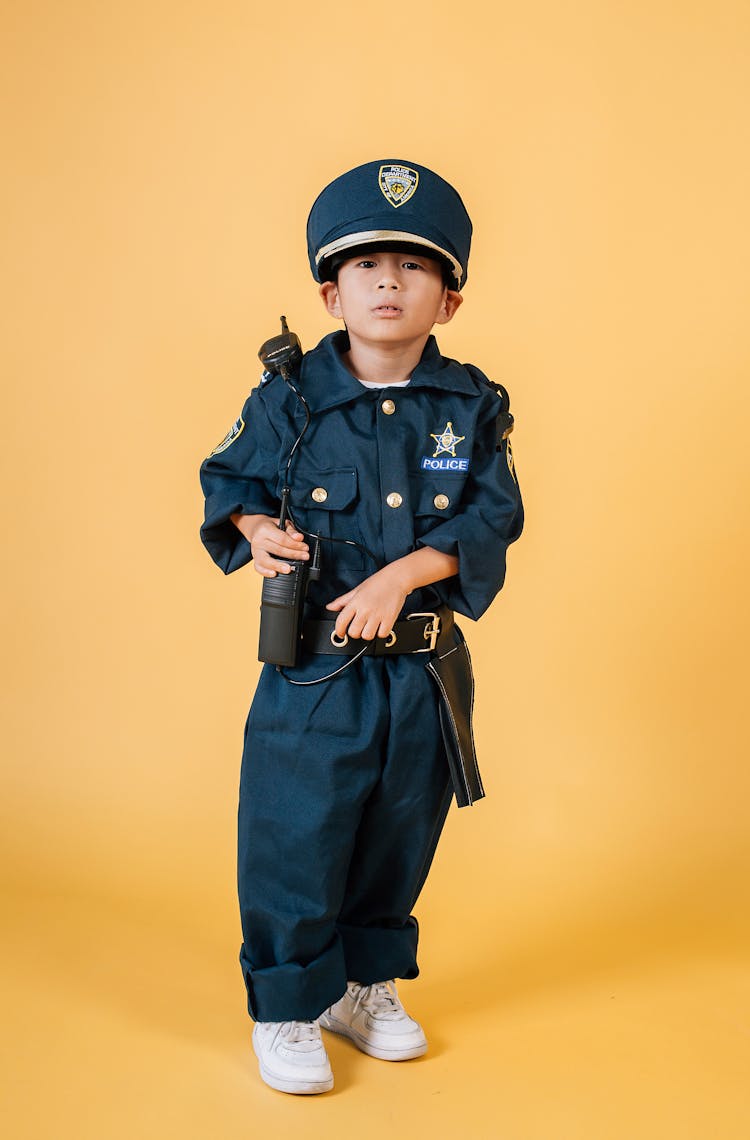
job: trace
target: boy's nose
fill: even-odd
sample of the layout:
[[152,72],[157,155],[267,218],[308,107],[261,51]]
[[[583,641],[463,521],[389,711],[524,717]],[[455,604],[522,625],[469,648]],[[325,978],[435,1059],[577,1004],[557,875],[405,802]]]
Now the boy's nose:
[[384,289],[388,288],[393,289],[398,289],[400,286],[398,281],[394,274],[384,274],[378,282],[378,289]]

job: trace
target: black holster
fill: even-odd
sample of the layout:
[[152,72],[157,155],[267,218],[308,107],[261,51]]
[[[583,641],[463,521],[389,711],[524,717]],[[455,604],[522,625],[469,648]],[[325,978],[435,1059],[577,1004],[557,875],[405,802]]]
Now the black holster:
[[474,679],[468,647],[460,628],[451,620],[443,630],[435,648],[426,665],[438,688],[440,697],[439,712],[442,732],[458,808],[468,806],[485,795],[479,770],[474,742],[472,723],[474,696]]

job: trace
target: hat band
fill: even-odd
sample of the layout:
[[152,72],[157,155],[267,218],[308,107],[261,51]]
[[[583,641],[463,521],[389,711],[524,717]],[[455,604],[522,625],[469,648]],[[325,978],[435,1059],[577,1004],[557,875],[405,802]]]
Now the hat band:
[[436,252],[449,261],[453,269],[454,275],[460,288],[463,271],[462,267],[455,257],[442,247],[418,235],[399,231],[383,230],[373,230],[346,235],[321,248],[316,255],[316,268],[325,259],[346,249],[373,242],[381,242],[398,241],[423,246]]

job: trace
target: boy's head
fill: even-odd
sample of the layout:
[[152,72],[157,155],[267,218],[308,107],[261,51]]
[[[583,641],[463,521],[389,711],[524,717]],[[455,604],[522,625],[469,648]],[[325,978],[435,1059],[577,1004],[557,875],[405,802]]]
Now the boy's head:
[[458,292],[466,282],[472,230],[471,222],[459,195],[447,182],[425,167],[394,161],[376,161],[361,166],[342,175],[324,189],[313,204],[307,223],[308,254],[313,275],[318,282],[334,280],[342,263],[352,257],[379,249],[413,254],[433,259],[441,265],[444,285]]

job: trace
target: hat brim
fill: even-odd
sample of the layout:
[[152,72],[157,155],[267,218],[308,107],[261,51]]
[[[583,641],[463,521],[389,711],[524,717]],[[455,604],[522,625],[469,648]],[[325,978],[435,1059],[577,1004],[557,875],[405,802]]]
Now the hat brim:
[[334,263],[340,264],[343,259],[341,255],[351,251],[367,248],[388,246],[403,248],[410,252],[424,251],[425,256],[433,256],[446,264],[456,289],[460,291],[462,279],[464,275],[463,268],[454,255],[439,245],[421,236],[402,231],[388,230],[369,230],[345,235],[336,239],[320,249],[316,256],[316,265],[319,281],[326,280]]

